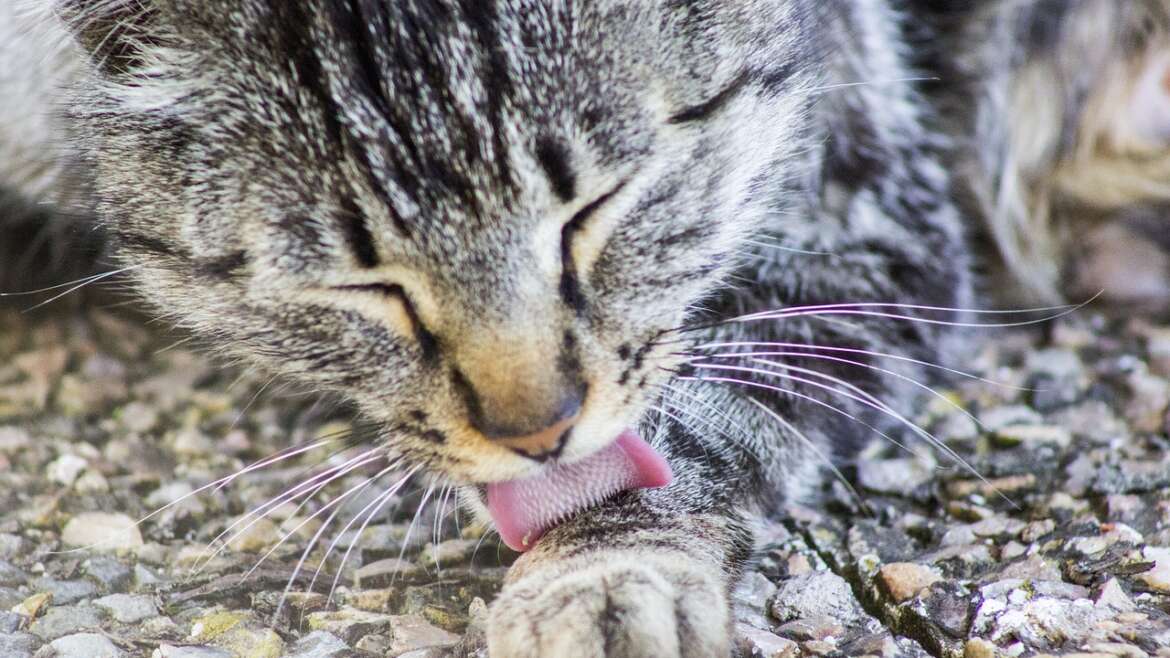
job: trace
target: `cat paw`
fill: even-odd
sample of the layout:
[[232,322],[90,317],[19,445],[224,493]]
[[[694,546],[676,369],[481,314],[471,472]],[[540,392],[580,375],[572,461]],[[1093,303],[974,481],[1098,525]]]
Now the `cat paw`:
[[725,657],[730,654],[729,607],[717,569],[704,568],[680,555],[667,556],[598,552],[584,559],[579,557],[561,562],[555,559],[544,561],[534,569],[525,569],[518,579],[506,586],[492,608],[488,632],[489,655],[493,658],[692,658]]

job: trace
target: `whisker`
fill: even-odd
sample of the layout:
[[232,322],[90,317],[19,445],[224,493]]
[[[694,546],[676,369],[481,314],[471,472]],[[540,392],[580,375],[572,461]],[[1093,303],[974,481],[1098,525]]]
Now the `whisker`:
[[[282,504],[298,498],[305,497],[294,510],[292,516],[297,514],[327,485],[345,476],[359,468],[382,458],[380,454],[361,459],[377,450],[373,449],[350,460],[344,464],[325,471],[293,487],[237,520],[208,543],[208,549],[220,542],[218,546],[204,562],[193,566],[195,575],[200,573],[213,559],[219,555],[237,538],[271,513]],[[232,533],[235,528],[246,521],[246,525]],[[231,537],[223,539],[231,532]],[[326,478],[318,483],[320,478]]]
[[[400,560],[404,559],[405,552],[414,528],[430,497],[434,490],[434,485],[432,482],[427,488],[420,501],[418,508],[416,509],[403,540],[403,543],[398,558]],[[391,582],[396,578],[392,577]]]
[[[357,544],[369,523],[398,492],[420,467],[416,466],[403,477],[355,515],[340,533],[327,550],[320,564],[323,565],[339,539],[366,510],[377,503],[365,518],[354,537],[349,543],[333,580],[327,600],[327,605],[331,604],[342,573],[352,551]],[[312,587],[320,571],[320,565],[310,585]]]
[[89,283],[145,266],[145,264],[141,264],[111,271],[87,276],[76,280],[39,289],[33,290],[14,292],[0,292],[0,298],[9,297],[30,296],[79,285],[77,284],[85,285]]
[[33,306],[23,310],[22,313],[28,313],[45,306],[74,292],[88,286],[113,276],[145,266],[140,264],[94,276],[85,281],[68,289],[63,292]]
[[[930,362],[906,356],[856,348],[850,348],[820,345],[807,343],[739,341],[741,342],[713,342],[695,346],[694,350],[748,347],[806,349],[856,354],[894,360],[919,365],[987,384],[1014,390],[1035,391],[1035,389],[995,381],[971,373]],[[766,352],[758,353],[748,352],[736,354],[751,355],[770,355]],[[797,353],[802,356],[812,356],[816,353]],[[690,353],[679,352],[679,356],[690,356]],[[694,355],[700,357],[706,355]]]
[[[787,379],[816,387],[854,400],[888,415],[907,427],[929,443],[935,446],[966,470],[991,487],[991,483],[956,452],[931,433],[923,429],[884,403],[874,403],[845,391],[808,379],[784,373],[734,366],[723,366],[701,365],[695,367],[740,371]],[[1018,505],[997,489],[996,490],[999,496],[1015,508],[1019,509]],[[818,373],[824,378],[833,380],[847,386],[851,385],[837,378]],[[795,367],[780,365],[786,369],[796,369]],[[919,455],[911,450],[912,454]]]
[[[343,508],[337,507],[323,523],[310,540],[303,551],[292,574],[289,579],[277,605],[274,617],[278,618],[289,593],[313,548],[319,543],[321,537],[331,525],[333,520]],[[364,481],[361,488],[363,490],[396,468],[397,462],[385,468]],[[328,551],[318,564],[317,569],[307,591],[311,592],[328,556]],[[411,476],[415,470],[411,470],[406,477]]]
[[364,488],[383,473],[397,466],[393,465],[383,470],[380,474],[371,477],[356,485],[325,505],[319,510],[302,521],[292,529],[284,533],[278,542],[267,551],[256,563],[251,569],[242,576],[240,582],[244,582],[277,550],[293,535],[297,533],[304,526],[328,510],[336,506],[359,490]]
[[748,400],[786,428],[790,433],[801,441],[829,468],[836,478],[844,485],[861,508],[868,516],[873,516],[873,512],[858,491],[849,481],[836,465],[831,458],[818,448],[814,442],[787,420],[758,400],[749,396]]
[[[908,376],[898,372],[860,361],[825,355],[803,352],[782,352],[736,353],[727,353],[708,355],[698,358],[736,358],[768,356],[773,357],[797,357],[831,361],[868,369],[892,376],[922,389],[944,402],[969,418],[981,429],[986,429],[976,417],[957,403],[933,388]],[[755,362],[773,365],[782,365],[763,359],[751,358]]]

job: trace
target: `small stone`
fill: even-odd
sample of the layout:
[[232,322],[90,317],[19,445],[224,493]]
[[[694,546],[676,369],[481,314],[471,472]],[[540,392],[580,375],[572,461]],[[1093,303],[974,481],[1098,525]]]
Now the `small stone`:
[[864,616],[848,582],[833,572],[813,572],[791,578],[780,585],[770,610],[773,616],[780,621],[812,617],[827,617],[837,619],[846,624],[853,623]]
[[233,658],[232,654],[222,649],[208,646],[174,646],[167,644],[163,644],[152,653],[152,658]]
[[1101,588],[1097,596],[1095,603],[1097,607],[1108,608],[1117,612],[1130,612],[1136,609],[1135,604],[1126,593],[1116,578],[1110,578]]
[[113,550],[134,548],[143,545],[142,535],[134,521],[124,514],[91,512],[78,515],[67,523],[62,533],[62,541],[69,546],[86,548],[92,550]]
[[57,458],[46,467],[46,475],[52,481],[67,487],[71,486],[74,482],[87,467],[89,463],[84,459],[72,454],[66,454]]
[[106,590],[116,590],[125,588],[131,581],[131,569],[111,556],[96,556],[87,560],[80,565],[82,573],[95,580]]
[[878,573],[879,582],[895,602],[900,604],[913,598],[920,592],[934,583],[941,580],[941,576],[929,567],[913,563],[890,563],[882,566]]
[[26,633],[12,633],[10,634],[0,633],[0,656],[7,658],[32,658],[35,652],[41,645],[40,639],[33,635]]
[[740,625],[737,630],[740,648],[745,657],[758,658],[794,658],[799,655],[799,647],[796,642],[750,626]]
[[392,639],[386,635],[374,634],[364,636],[355,643],[354,647],[359,650],[379,656],[385,656],[390,655],[392,643]]
[[29,631],[47,640],[52,640],[82,630],[92,630],[101,628],[102,616],[97,609],[89,605],[51,607],[44,615],[29,627]]
[[120,422],[128,431],[139,434],[148,432],[158,424],[159,414],[156,408],[142,402],[134,401],[121,408],[117,415]]
[[55,658],[120,658],[124,655],[113,642],[103,635],[92,633],[81,633],[60,637],[49,644],[55,651]]
[[349,655],[350,650],[347,644],[335,636],[325,631],[314,631],[303,637],[288,649],[287,658],[338,658]]
[[1165,594],[1170,594],[1170,548],[1162,547],[1145,547],[1142,551],[1143,559],[1156,563],[1153,568],[1136,576],[1136,579],[1140,581],[1153,591]]
[[997,432],[1003,428],[1012,426],[1041,425],[1044,419],[1033,408],[1022,405],[1009,405],[991,408],[980,414],[979,419],[981,424],[984,428],[993,432]]
[[93,583],[82,580],[71,580],[65,581],[48,578],[41,578],[36,581],[34,586],[36,590],[51,593],[53,605],[68,605],[92,597],[97,594],[97,588]]
[[967,641],[964,646],[964,658],[996,658],[997,654],[997,647],[993,643],[980,639],[973,639]]
[[104,493],[110,490],[109,482],[101,473],[91,470],[87,470],[78,478],[74,484],[74,489],[81,494],[87,494]]
[[393,616],[391,624],[392,634],[392,652],[403,653],[419,649],[442,648],[453,646],[458,643],[460,637],[433,625],[420,616],[416,615]]
[[410,561],[397,558],[388,558],[364,565],[355,571],[354,577],[356,586],[364,588],[382,588],[387,587],[396,582],[400,583],[420,573],[420,568]]
[[27,582],[27,577],[23,571],[7,561],[0,560],[0,587],[19,587]]
[[1017,446],[1034,447],[1042,445],[1051,445],[1060,448],[1066,448],[1071,444],[1072,438],[1071,432],[1067,428],[1050,425],[1009,425],[996,430],[994,437],[998,444],[1011,447]]
[[228,545],[232,550],[247,553],[257,553],[268,549],[283,536],[274,522],[266,518],[260,518],[254,520],[244,521],[237,530],[238,534],[234,535]]
[[752,572],[745,576],[733,594],[733,600],[737,620],[759,629],[768,629],[771,625],[766,616],[768,607],[768,602],[777,591],[777,587],[762,574],[758,572]]
[[94,605],[107,611],[116,621],[126,624],[132,624],[157,615],[158,611],[153,600],[150,596],[122,594],[113,594],[94,601]]
[[1020,537],[1022,541],[1032,543],[1053,532],[1056,526],[1055,522],[1051,519],[1044,519],[1039,521],[1035,521],[1028,523],[1020,533]]
[[311,613],[308,617],[308,625],[311,630],[323,630],[341,638],[348,643],[354,642],[364,635],[388,632],[394,620],[390,615],[381,614],[358,610],[351,608],[343,608],[336,611],[327,611]]
[[936,465],[932,460],[924,460],[916,458],[900,458],[880,460],[862,460],[858,466],[858,479],[863,488],[878,493],[905,495],[934,478]]
[[844,626],[835,618],[821,616],[794,620],[781,625],[776,630],[779,635],[799,641],[817,641],[840,636],[844,634],[845,630]]
[[430,544],[426,546],[419,557],[420,563],[426,568],[449,566],[455,566],[470,563],[473,555],[482,544],[478,540],[464,539],[451,539],[436,545]]

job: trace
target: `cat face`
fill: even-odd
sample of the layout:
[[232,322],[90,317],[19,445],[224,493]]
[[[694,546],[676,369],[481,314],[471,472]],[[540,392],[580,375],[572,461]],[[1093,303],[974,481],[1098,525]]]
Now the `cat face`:
[[95,72],[74,99],[84,155],[95,170],[103,214],[144,295],[170,318],[208,337],[227,352],[295,380],[347,395],[380,425],[388,450],[462,483],[524,477],[551,459],[571,461],[601,449],[638,421],[669,374],[678,329],[736,266],[744,240],[766,216],[773,188],[792,167],[809,80],[796,63],[801,23],[786,2],[414,2],[246,0],[232,3],[156,0],[146,3],[73,2],[62,7],[93,56]]

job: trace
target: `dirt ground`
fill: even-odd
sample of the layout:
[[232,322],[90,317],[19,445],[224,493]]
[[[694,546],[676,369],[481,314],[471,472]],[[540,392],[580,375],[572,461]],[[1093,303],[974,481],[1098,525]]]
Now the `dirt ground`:
[[[482,655],[483,617],[513,554],[456,512],[448,492],[408,486],[385,506],[370,507],[382,488],[361,488],[366,470],[336,479],[307,501],[315,472],[345,463],[368,433],[340,404],[306,395],[252,373],[215,365],[180,338],[115,308],[26,314],[0,309],[0,656],[162,656],[179,658]],[[880,444],[845,474],[857,492],[829,478],[824,505],[791,508],[787,517],[762,526],[759,558],[737,595],[738,649],[744,656],[1170,656],[1170,328],[1135,319],[1108,320],[1084,311],[1037,330],[980,330],[983,347],[966,369],[981,379],[964,379],[926,399],[916,420],[970,468],[906,435],[914,454]],[[260,460],[316,442],[324,445],[206,487]],[[333,511],[338,513],[311,550],[305,551]]]

